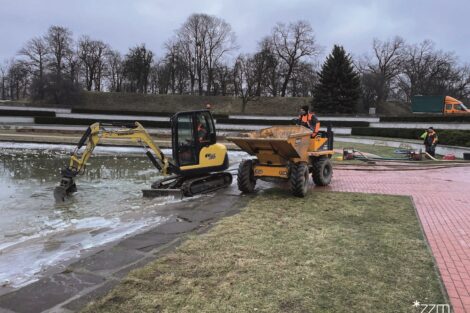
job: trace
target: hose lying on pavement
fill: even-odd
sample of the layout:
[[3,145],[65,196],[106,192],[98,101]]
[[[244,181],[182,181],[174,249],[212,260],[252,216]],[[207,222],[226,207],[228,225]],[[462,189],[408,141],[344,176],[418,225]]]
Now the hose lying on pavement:
[[388,171],[409,171],[430,170],[450,168],[461,167],[466,167],[470,166],[470,165],[461,165],[455,166],[447,165],[437,166],[415,167],[408,166],[394,167],[388,167],[388,165],[374,165],[374,164],[366,166],[346,165],[346,164],[338,166],[336,163],[333,167],[339,170],[362,171],[375,171],[379,172]]
[[439,160],[431,156],[427,152],[426,155],[432,160],[428,161],[419,161],[401,158],[394,158],[374,156],[367,156],[363,153],[359,151],[354,151],[361,155],[359,156],[355,156],[353,159],[368,163],[356,164],[343,164],[335,163],[333,167],[343,170],[372,171],[409,171],[426,170],[461,167],[466,167],[470,166],[470,162],[462,160]]

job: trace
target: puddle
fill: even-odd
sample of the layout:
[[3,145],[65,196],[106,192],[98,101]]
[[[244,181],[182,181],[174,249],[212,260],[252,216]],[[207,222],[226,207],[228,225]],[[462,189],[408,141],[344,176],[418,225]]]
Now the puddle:
[[18,287],[34,280],[36,274],[61,261],[75,257],[85,250],[114,241],[151,225],[156,225],[164,220],[155,209],[155,199],[142,198],[141,189],[146,188],[159,177],[157,172],[146,158],[126,155],[112,156],[103,155],[93,156],[85,173],[76,180],[79,191],[64,204],[56,204],[53,197],[53,191],[60,178],[60,170],[68,160],[64,151],[40,150],[31,150],[0,149],[0,284]]
[[[91,158],[85,174],[76,179],[78,192],[65,203],[56,204],[53,197],[53,190],[60,180],[60,170],[67,162],[72,146],[62,145],[11,144],[1,143],[0,148],[0,286],[19,287],[36,280],[39,274],[48,268],[68,259],[76,257],[88,249],[109,243],[163,222],[165,218],[157,214],[165,204],[181,201],[170,197],[151,199],[143,198],[141,190],[149,187],[153,181],[159,178],[159,174],[145,156],[135,156],[139,149],[114,147],[99,147],[94,151],[98,153]],[[241,152],[230,153],[232,174],[242,157],[247,155]]]

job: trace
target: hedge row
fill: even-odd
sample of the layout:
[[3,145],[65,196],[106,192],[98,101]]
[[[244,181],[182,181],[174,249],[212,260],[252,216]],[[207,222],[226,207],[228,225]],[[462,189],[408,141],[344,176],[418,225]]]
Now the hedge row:
[[[94,109],[90,109],[72,108],[71,113],[93,114],[116,115],[127,115],[146,116],[167,117],[171,117],[176,113],[172,112],[156,112],[140,111],[118,110],[110,110]],[[228,118],[228,115],[224,114],[213,113],[214,118]]]
[[[269,126],[274,125],[272,126],[279,125],[291,125],[294,123],[290,120],[281,120],[259,119],[246,119],[224,118],[217,118],[217,124],[224,124],[247,125],[264,125]],[[355,121],[320,121],[321,125],[324,126],[331,124],[332,127],[365,127],[369,126],[369,122]]]
[[[419,139],[424,130],[420,129],[411,129],[389,128],[374,128],[362,127],[360,128],[352,128],[352,135],[366,136],[385,137],[397,138],[410,139]],[[470,130],[436,130],[439,140],[439,144],[445,145],[458,146],[470,147]]]
[[[125,120],[102,120],[100,121],[95,119],[77,118],[70,118],[48,117],[35,117],[34,121],[38,124],[49,124],[72,125],[90,125],[96,122],[101,122],[106,124],[113,123],[117,123],[126,124],[133,123],[133,121]],[[166,128],[170,128],[170,121],[149,121],[143,120],[145,121],[138,121],[145,127]]]
[[470,123],[470,115],[467,116],[463,115],[452,116],[434,115],[415,115],[413,116],[390,116],[380,117],[380,122],[423,122],[434,123],[438,122],[442,123],[465,122]]
[[55,117],[55,112],[53,111],[45,111],[25,110],[11,110],[1,109],[0,112],[0,116],[12,116],[31,117],[40,116]]

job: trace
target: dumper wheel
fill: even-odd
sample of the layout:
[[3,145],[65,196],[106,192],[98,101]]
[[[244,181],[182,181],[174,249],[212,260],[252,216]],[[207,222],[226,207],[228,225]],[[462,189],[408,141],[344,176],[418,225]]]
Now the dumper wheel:
[[254,191],[256,183],[256,178],[255,178],[253,169],[254,161],[250,159],[246,160],[243,160],[240,164],[238,170],[237,182],[239,190],[244,193],[251,193]]
[[314,182],[317,186],[325,186],[330,184],[332,178],[333,172],[333,168],[330,159],[326,157],[323,157],[316,159],[313,163],[312,178]]
[[294,196],[300,197],[304,197],[306,194],[308,189],[309,175],[308,167],[306,163],[298,163],[293,165],[292,165],[289,178],[290,186],[292,192]]

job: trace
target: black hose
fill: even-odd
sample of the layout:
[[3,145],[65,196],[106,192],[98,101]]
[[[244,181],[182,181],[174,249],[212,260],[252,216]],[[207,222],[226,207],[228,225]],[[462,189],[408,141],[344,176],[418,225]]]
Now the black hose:
[[91,133],[91,129],[89,126],[83,135],[78,143],[77,147],[78,151],[84,144],[90,135]]
[[151,161],[154,166],[160,171],[162,170],[162,166],[157,160],[152,153],[148,150],[147,149],[146,154]]

